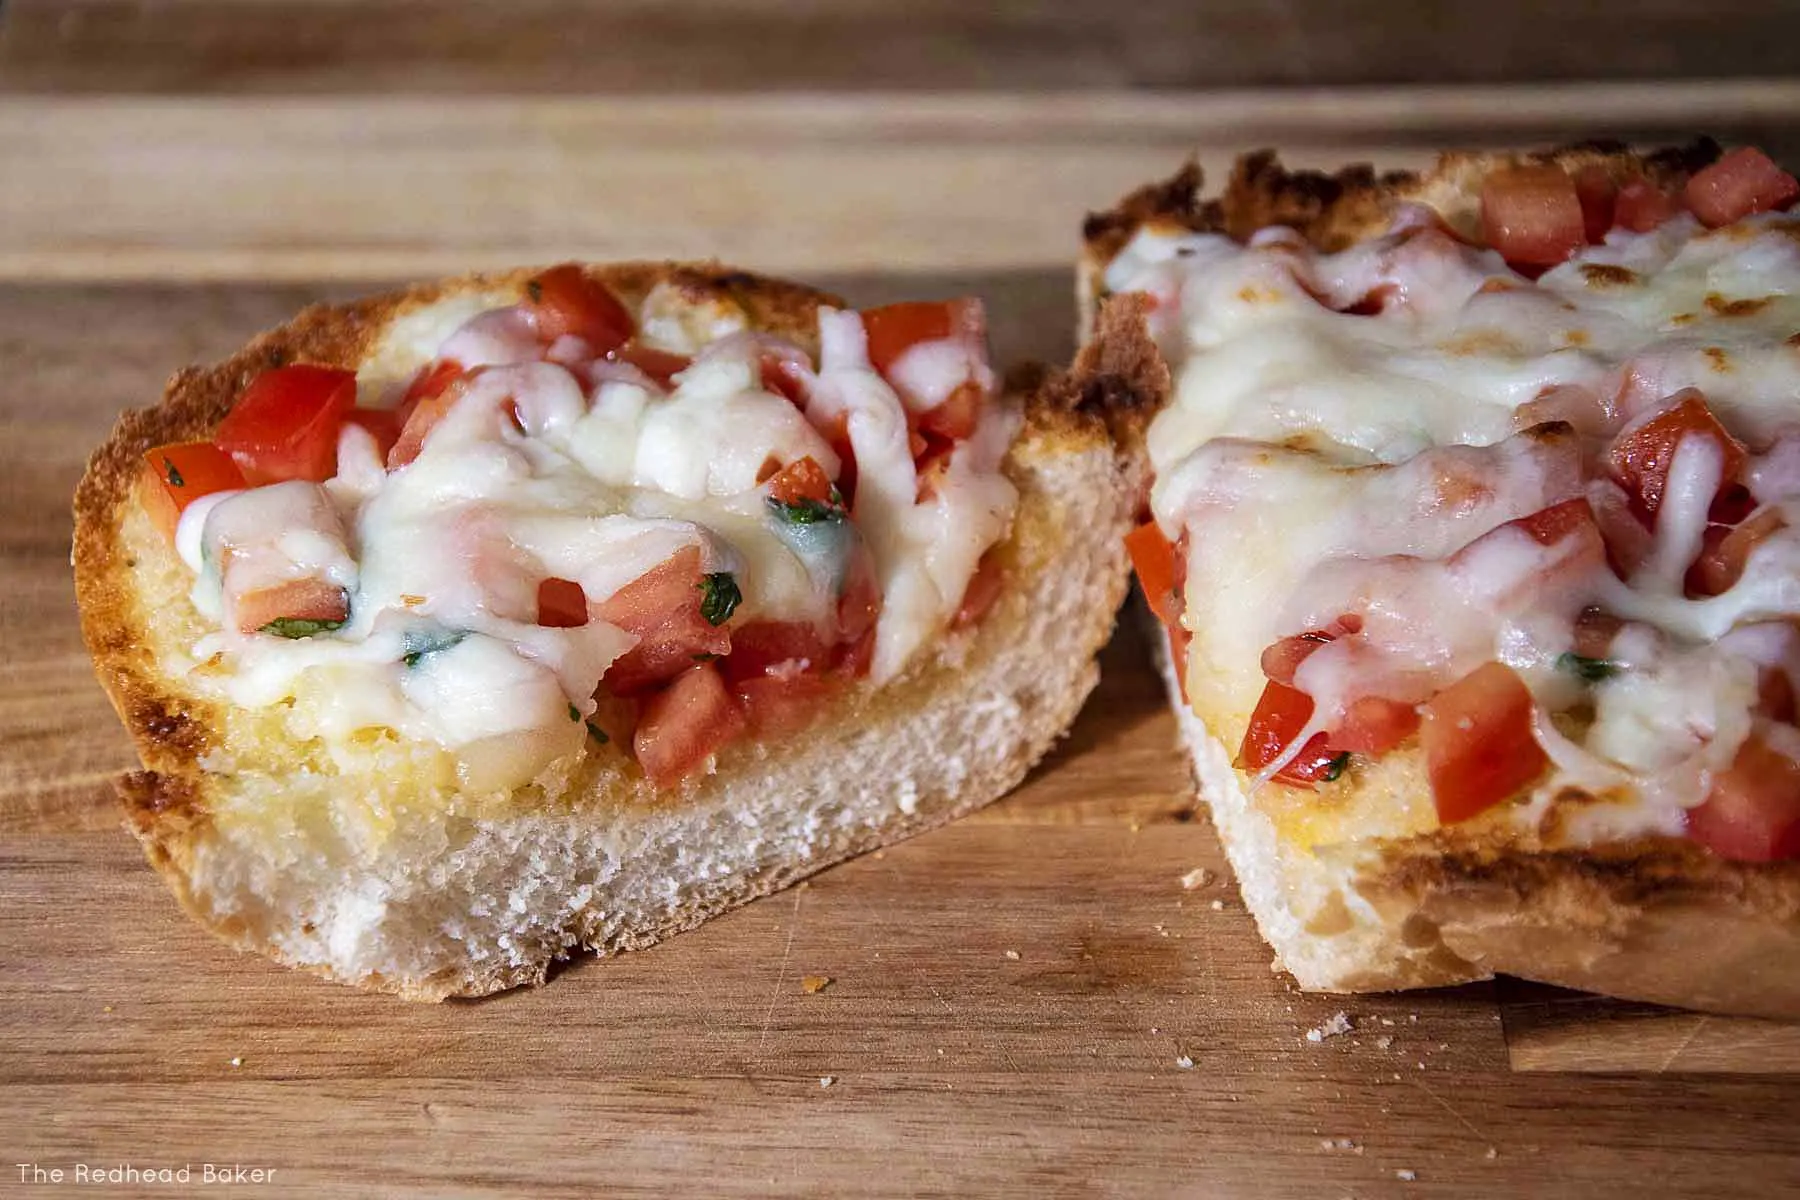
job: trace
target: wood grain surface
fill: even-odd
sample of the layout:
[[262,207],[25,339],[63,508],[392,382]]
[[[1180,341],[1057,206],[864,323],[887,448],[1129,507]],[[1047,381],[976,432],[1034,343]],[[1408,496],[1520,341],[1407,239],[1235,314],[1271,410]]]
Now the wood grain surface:
[[772,272],[1061,268],[1074,255],[1078,218],[1147,180],[1169,176],[1191,155],[1218,173],[1244,148],[1278,144],[1295,164],[1333,166],[1366,159],[1392,168],[1420,166],[1441,146],[1551,144],[1605,134],[1650,143],[1684,141],[1705,130],[1800,157],[1800,80],[1221,93],[773,94],[747,96],[259,98],[0,96],[0,161],[25,167],[0,173],[0,279],[219,280],[418,277],[562,258],[717,257]]
[[[122,407],[149,401],[176,364],[217,356],[307,301],[347,294],[333,286],[0,287],[0,656],[0,1091],[10,1115],[0,1132],[10,1162],[244,1163],[277,1168],[277,1184],[304,1194],[662,1193],[678,1179],[704,1180],[708,1194],[1224,1194],[1252,1196],[1507,1194],[1628,1197],[1651,1171],[1669,1194],[1767,1196],[1800,1179],[1800,1142],[1781,1136],[1800,1097],[1800,1027],[1678,1014],[1511,983],[1394,997],[1304,996],[1273,971],[1192,792],[1143,644],[1123,631],[1104,656],[1104,683],[1067,740],[1017,793],[963,823],[847,865],[647,952],[573,964],[540,991],[430,1008],[354,993],[227,951],[183,919],[119,826],[106,778],[131,756],[79,649],[67,568],[67,498],[86,452]],[[825,279],[859,301],[978,290],[993,302],[1003,356],[1067,354],[1067,276],[1045,273]],[[1315,1043],[1306,1036],[1342,1011],[1356,1028]],[[1181,878],[1199,867],[1210,879],[1190,891]],[[808,995],[806,975],[832,980]]]
[[1465,3],[1410,7],[1383,0],[1137,0],[1131,3],[935,0],[686,0],[513,0],[504,4],[451,0],[10,0],[0,35],[0,88],[25,91],[169,91],[217,93],[371,92],[634,93],[687,91],[1167,88],[1757,76],[1791,72],[1795,14],[1790,7],[1751,0],[1649,0],[1632,5],[1529,0],[1505,5]]
[[[645,953],[569,965],[544,990],[428,1008],[350,992],[228,952],[183,919],[120,828],[108,781],[132,756],[79,645],[68,567],[69,497],[85,457],[124,407],[152,402],[175,366],[218,357],[311,300],[347,297],[389,279],[569,257],[715,256],[836,286],[860,302],[975,291],[988,299],[1002,360],[1070,354],[1071,258],[1079,215],[1196,154],[1213,171],[1246,146],[1278,144],[1297,162],[1416,164],[1441,145],[1515,145],[1604,134],[1665,142],[1707,131],[1800,159],[1794,9],[1747,0],[1405,7],[1390,0],[1177,2],[712,0],[486,4],[471,0],[9,0],[0,10],[0,1155],[0,1194],[60,1196],[16,1167],[249,1165],[276,1175],[239,1195],[1225,1195],[1242,1197],[1800,1195],[1800,1026],[1684,1014],[1513,982],[1393,997],[1306,997],[1272,970],[1196,801],[1142,643],[1124,631],[1105,652],[1103,683],[1067,739],[1015,794],[960,824],[848,864]],[[1340,1012],[1350,1033],[1307,1039]]]

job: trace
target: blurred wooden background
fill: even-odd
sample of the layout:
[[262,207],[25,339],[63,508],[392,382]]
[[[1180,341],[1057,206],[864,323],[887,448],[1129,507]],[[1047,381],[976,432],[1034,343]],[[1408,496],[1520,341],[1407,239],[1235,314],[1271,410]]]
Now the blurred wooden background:
[[[305,303],[412,276],[571,257],[715,256],[840,287],[858,302],[974,291],[989,298],[1000,356],[1064,359],[1072,348],[1071,262],[1081,214],[1196,154],[1213,169],[1247,146],[1279,145],[1297,162],[1417,164],[1438,146],[1525,144],[1601,135],[1662,142],[1708,132],[1800,161],[1800,8],[1744,0],[1412,5],[1387,0],[1068,3],[830,0],[487,4],[472,0],[9,0],[0,7],[0,1088],[5,1162],[236,1160],[283,1169],[276,1187],[320,1194],[760,1194],[1699,1195],[1772,1197],[1800,1190],[1800,1027],[1695,1016],[1512,983],[1397,998],[1302,997],[1272,973],[1193,796],[1141,643],[1121,634],[1105,657],[1106,682],[1062,749],[1019,792],[968,822],[850,865],[649,952],[572,969],[547,990],[480,1005],[423,1009],[340,990],[225,952],[184,921],[120,832],[106,780],[132,760],[79,647],[67,570],[68,497],[86,454],[123,407],[148,403],[174,366],[218,356]],[[1304,1036],[1344,1010],[1354,1033],[1316,1043]],[[798,978],[817,971],[836,981],[808,996]]]
[[1247,145],[1280,144],[1299,162],[1333,163],[1360,156],[1408,166],[1443,144],[1522,144],[1605,134],[1644,140],[1680,139],[1702,130],[1791,154],[1798,147],[1793,5],[1683,2],[1399,5],[1388,0],[1097,3],[828,0],[489,4],[474,0],[10,0],[0,26],[0,279],[379,279],[572,256],[703,255],[783,271],[926,271],[1060,267],[1072,251],[1075,216],[1197,154],[1213,168]]

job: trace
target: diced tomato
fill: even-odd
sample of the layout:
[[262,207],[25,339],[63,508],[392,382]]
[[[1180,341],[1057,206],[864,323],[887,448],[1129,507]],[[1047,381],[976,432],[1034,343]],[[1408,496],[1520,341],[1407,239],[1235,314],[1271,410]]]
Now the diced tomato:
[[1740,749],[1730,768],[1716,778],[1706,801],[1687,813],[1688,835],[1723,857],[1741,861],[1766,862],[1800,857],[1800,763],[1769,745],[1759,734],[1752,734]]
[[1704,549],[1689,571],[1686,580],[1686,591],[1697,596],[1718,596],[1733,587],[1741,578],[1751,552],[1763,541],[1785,527],[1785,521],[1779,509],[1767,509],[1735,527],[1713,526],[1707,530]]
[[839,647],[833,668],[854,678],[866,675],[872,662],[876,627],[881,610],[882,596],[872,557],[866,546],[859,544],[854,552],[837,609]]
[[806,400],[803,387],[787,360],[776,354],[766,352],[761,359],[761,385],[764,391],[783,396],[798,408],[804,408]]
[[1752,147],[1741,147],[1725,154],[1716,162],[1693,175],[1686,184],[1684,198],[1689,209],[1707,226],[1714,228],[1729,224],[1751,214],[1784,208],[1800,197],[1800,182],[1784,171],[1760,150]]
[[1142,591],[1151,610],[1166,626],[1177,623],[1182,608],[1177,589],[1178,566],[1176,548],[1161,531],[1157,523],[1152,519],[1139,526],[1126,536],[1126,547]]
[[1645,179],[1628,180],[1619,190],[1614,207],[1614,218],[1617,225],[1633,232],[1642,233],[1653,230],[1682,212],[1682,206],[1678,199]]
[[1587,242],[1596,245],[1602,244],[1608,231],[1613,227],[1618,189],[1605,169],[1596,165],[1589,165],[1577,171],[1574,178],[1575,187],[1583,218],[1584,235]]
[[1721,484],[1734,481],[1746,458],[1745,448],[1718,422],[1699,391],[1690,388],[1678,393],[1678,403],[1621,435],[1607,451],[1607,464],[1614,477],[1634,498],[1634,510],[1650,525],[1659,510],[1678,446],[1689,436],[1712,440],[1720,449],[1724,458]]
[[1586,244],[1585,220],[1575,183],[1562,168],[1552,165],[1530,165],[1495,171],[1483,182],[1481,208],[1484,235],[1489,245],[1511,264],[1547,268],[1563,261]]
[[1509,529],[1519,529],[1550,552],[1531,564],[1528,572],[1508,555],[1500,561],[1512,569],[1509,574],[1483,578],[1484,585],[1493,589],[1492,603],[1507,607],[1537,593],[1554,582],[1579,577],[1603,566],[1607,561],[1607,549],[1588,499],[1576,498],[1505,523],[1456,552],[1451,562],[1461,564],[1486,552],[1495,540],[1507,537]]
[[966,439],[975,433],[985,398],[982,387],[973,382],[967,382],[960,385],[940,404],[919,414],[916,419],[917,428],[924,433],[955,441]]
[[1420,709],[1428,776],[1440,821],[1447,825],[1468,819],[1514,796],[1544,772],[1549,761],[1532,732],[1533,699],[1519,676],[1503,664],[1491,661],[1438,693]]
[[1603,659],[1609,656],[1612,643],[1624,623],[1620,618],[1597,607],[1591,606],[1578,613],[1573,630],[1573,650],[1575,654],[1591,659]]
[[743,706],[750,732],[757,737],[780,737],[797,732],[811,722],[823,703],[843,685],[831,676],[811,673],[795,673],[780,676],[763,675],[746,678],[735,684],[735,691]]
[[346,416],[346,424],[353,424],[363,429],[373,437],[376,443],[378,455],[385,461],[400,436],[403,423],[397,410],[360,408],[354,408]]
[[441,395],[453,383],[464,374],[464,368],[455,360],[439,359],[422,367],[411,383],[399,408],[402,426],[405,414],[410,413],[412,407],[421,401]]
[[985,338],[986,324],[984,307],[978,299],[966,298],[943,302],[903,302],[865,310],[861,314],[867,337],[870,364],[884,376],[898,358],[915,344],[955,337]]
[[1291,687],[1294,683],[1295,673],[1302,662],[1321,646],[1333,640],[1335,635],[1322,631],[1309,631],[1302,634],[1284,638],[1266,648],[1262,653],[1260,661],[1261,669],[1267,678]]
[[1797,695],[1792,679],[1784,667],[1763,666],[1758,671],[1758,699],[1754,710],[1756,715],[1787,724],[1794,724],[1797,713]]
[[734,648],[731,628],[711,625],[701,612],[701,549],[690,545],[593,608],[595,615],[640,637],[638,644],[611,665],[603,677],[607,689],[618,695],[637,695],[671,678],[705,657],[728,654]]
[[1330,746],[1335,750],[1378,756],[1398,746],[1419,729],[1421,721],[1417,705],[1371,695],[1357,698],[1349,704],[1339,725],[1330,734]]
[[631,343],[605,355],[610,359],[628,363],[638,368],[664,388],[672,388],[673,376],[687,369],[693,361],[690,357]]
[[634,755],[650,781],[660,787],[674,785],[703,768],[711,755],[745,731],[746,718],[740,702],[726,687],[717,669],[710,663],[691,664],[665,688],[646,699],[633,740]]
[[147,513],[156,527],[172,544],[181,515],[191,503],[205,495],[247,486],[243,474],[231,457],[209,441],[163,445],[144,454],[145,481],[141,492]]
[[398,437],[387,456],[387,466],[390,471],[408,465],[417,458],[429,433],[460,399],[465,389],[454,380],[447,390],[419,400],[410,410]]
[[837,485],[847,504],[854,505],[858,472],[857,465],[848,432],[848,413],[844,412],[827,422],[817,424],[818,429],[839,459],[840,467]]
[[1183,699],[1187,696],[1185,680],[1192,635],[1181,623],[1185,603],[1180,591],[1185,581],[1186,565],[1179,546],[1168,542],[1153,519],[1127,535],[1126,546],[1147,603],[1167,631],[1171,660]]
[[588,723],[603,734],[607,740],[628,751],[632,746],[639,719],[641,702],[637,699],[613,695],[602,687],[596,689],[592,698],[596,706],[594,714],[588,718]]
[[540,339],[548,344],[567,334],[581,338],[596,356],[604,356],[616,350],[632,337],[635,329],[631,315],[606,286],[590,276],[577,264],[564,264],[545,271],[528,282],[524,306],[535,318]]
[[356,400],[356,377],[353,371],[314,365],[293,365],[270,370],[256,376],[221,423],[214,441],[236,461],[250,484],[257,485],[292,480],[323,482],[335,474],[338,432]]
[[539,585],[537,598],[538,612],[537,625],[554,628],[572,628],[586,625],[590,616],[585,593],[579,582],[554,577],[543,580]]
[[[1234,765],[1245,771],[1260,771],[1279,759],[1311,719],[1315,705],[1311,697],[1287,685],[1270,681],[1263,691],[1240,746]],[[1331,747],[1327,734],[1317,732],[1304,746],[1274,777],[1278,781],[1301,786],[1309,786],[1332,779],[1342,768],[1342,751]]]
[[832,646],[827,637],[811,622],[754,621],[744,625],[733,632],[730,654],[721,661],[722,671],[735,684],[771,673],[788,675],[824,671],[830,664]]
[[813,457],[805,456],[783,468],[769,480],[770,496],[780,503],[791,505],[806,500],[828,505],[832,500],[832,484],[824,470]]
[[951,624],[952,629],[961,629],[973,625],[982,618],[1003,592],[1005,581],[1004,572],[991,550],[980,559]]
[[302,578],[266,588],[235,595],[231,598],[232,610],[238,628],[245,633],[257,632],[279,620],[342,622],[348,618],[348,597],[341,587],[320,578]]
[[1580,498],[1560,503],[1505,524],[1518,527],[1532,536],[1540,545],[1549,546],[1555,545],[1573,536],[1583,536],[1594,527],[1591,509],[1586,499]]

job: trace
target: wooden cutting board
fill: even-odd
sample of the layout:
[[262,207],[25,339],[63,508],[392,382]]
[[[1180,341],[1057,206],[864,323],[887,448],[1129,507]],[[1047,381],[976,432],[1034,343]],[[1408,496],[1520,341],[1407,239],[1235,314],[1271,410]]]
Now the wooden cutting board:
[[[1014,795],[960,824],[851,863],[643,953],[572,964],[542,990],[430,1008],[351,992],[227,951],[185,921],[120,828],[107,781],[131,756],[80,648],[69,582],[67,500],[84,456],[123,406],[148,400],[177,362],[214,356],[333,286],[0,287],[0,1089],[8,1167],[0,1192],[58,1194],[30,1170],[242,1166],[274,1171],[272,1186],[309,1194],[769,1194],[1222,1194],[1256,1196],[1727,1194],[1766,1197],[1800,1184],[1800,1027],[1684,1014],[1507,983],[1397,997],[1306,997],[1273,971],[1194,797],[1142,643],[1123,631],[1104,654],[1104,682],[1068,738]],[[976,289],[993,299],[1002,354],[1066,354],[1067,276],[1040,272],[952,278],[859,277],[834,281],[856,300]]]
[[206,1190],[206,1163],[274,1173],[225,1190],[242,1195],[688,1195],[1772,1196],[1800,1194],[1800,1026],[1697,1016],[1510,983],[1395,997],[1304,997],[1274,972],[1201,816],[1142,643],[1123,633],[1106,652],[1104,682],[1066,741],[1015,794],[962,823],[846,865],[645,953],[573,964],[540,991],[428,1008],[350,992],[229,953],[185,921],[120,828],[107,780],[132,759],[79,646],[68,571],[68,499],[84,458],[123,407],[150,402],[176,365],[217,357],[310,300],[347,296],[372,281],[558,258],[710,254],[839,286],[857,301],[974,291],[989,299],[1000,357],[1067,358],[1072,258],[1080,215],[1195,154],[1213,172],[1244,148],[1278,144],[1296,162],[1417,164],[1436,146],[1541,143],[1606,133],[1660,143],[1707,131],[1800,159],[1794,15],[1781,6],[1535,1],[1418,10],[1389,0],[1338,3],[880,0],[519,0],[10,0],[0,11],[0,1151],[0,1195],[65,1195],[80,1169],[191,1169],[190,1185],[118,1184],[114,1194]]

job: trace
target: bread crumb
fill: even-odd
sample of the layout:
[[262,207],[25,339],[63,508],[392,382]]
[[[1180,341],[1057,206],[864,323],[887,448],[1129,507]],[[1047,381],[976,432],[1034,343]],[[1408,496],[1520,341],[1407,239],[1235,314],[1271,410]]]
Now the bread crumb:
[[1190,1070],[1194,1068],[1195,1064],[1191,1056],[1184,1053],[1177,1056],[1175,1060],[1175,1064],[1179,1069],[1186,1070]]
[[1340,1011],[1329,1018],[1318,1027],[1306,1031],[1305,1040],[1312,1043],[1319,1043],[1329,1038],[1343,1035],[1355,1029],[1353,1020],[1347,1013]]
[[1395,1020],[1384,1017],[1379,1020],[1382,1026],[1391,1028],[1395,1026]]
[[1418,1177],[1416,1171],[1409,1169],[1396,1169],[1395,1174],[1396,1178],[1405,1182],[1412,1182],[1416,1181]]
[[1210,870],[1204,867],[1197,867],[1184,874],[1180,880],[1181,885],[1184,890],[1192,890],[1210,885],[1214,880],[1215,876]]
[[114,1012],[114,1006],[110,1005],[104,1005],[102,1012],[109,1014]]
[[836,1077],[827,1075],[819,1077],[819,1085],[822,1089],[831,1087],[836,1081]]
[[1225,907],[1224,902],[1219,899],[1213,899],[1210,904],[1211,910],[1216,912],[1223,911]]
[[1335,1151],[1346,1151],[1362,1154],[1362,1147],[1352,1139],[1347,1137],[1322,1138],[1319,1143],[1322,1150]]
[[1394,1042],[1394,1037],[1387,1035],[1383,1035],[1375,1040],[1376,1047],[1381,1050],[1387,1050],[1391,1048]]
[[876,850],[871,857],[875,860],[883,860],[886,856],[885,850]]
[[1497,1148],[1490,1146],[1485,1150],[1484,1158],[1489,1161],[1494,1161],[1499,1157]]
[[1408,1021],[1409,1024],[1418,1024],[1418,1013],[1413,1013],[1409,1014]]
[[1004,951],[1004,955],[1007,959],[1015,961],[1019,960],[1021,956],[1019,951],[1015,949],[1008,949]]
[[234,1068],[240,1068],[243,1064],[243,1060],[241,1056],[235,1056],[229,1060],[229,1065]]
[[1168,937],[1169,933],[1166,927],[1163,923],[1157,923],[1153,925],[1153,930],[1163,937]]
[[816,994],[820,992],[833,982],[831,977],[823,975],[807,975],[802,977],[801,984],[804,994]]

